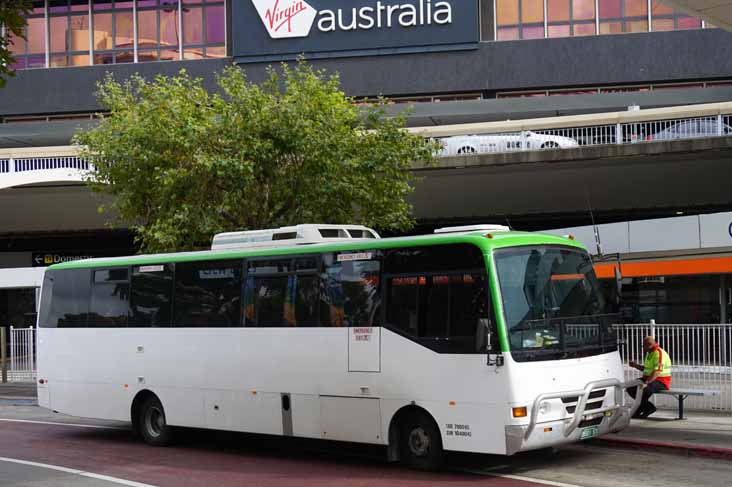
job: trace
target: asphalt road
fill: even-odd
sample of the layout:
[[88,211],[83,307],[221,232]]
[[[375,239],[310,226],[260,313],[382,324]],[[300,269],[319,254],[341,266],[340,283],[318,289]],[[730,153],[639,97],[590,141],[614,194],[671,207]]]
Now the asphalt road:
[[186,431],[175,447],[161,448],[149,447],[133,436],[125,424],[84,420],[54,414],[37,407],[17,406],[0,406],[0,487],[46,487],[66,485],[88,487],[129,485],[138,487],[147,485],[184,487],[191,486],[341,487],[420,486],[531,487],[561,483],[585,487],[609,487],[639,485],[646,487],[727,486],[732,485],[732,462],[699,458],[687,458],[660,453],[615,449],[589,444],[576,445],[561,449],[558,454],[536,453],[505,457],[478,455],[450,455],[448,471],[436,474],[411,471],[384,461],[382,449],[321,442],[290,440],[218,432]]

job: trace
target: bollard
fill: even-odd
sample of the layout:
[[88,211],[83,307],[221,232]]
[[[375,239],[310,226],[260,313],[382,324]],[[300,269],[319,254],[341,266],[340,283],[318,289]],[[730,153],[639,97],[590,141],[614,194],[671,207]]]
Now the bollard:
[[6,358],[7,349],[6,328],[1,326],[0,327],[0,362],[1,378],[0,383],[7,383],[7,356]]

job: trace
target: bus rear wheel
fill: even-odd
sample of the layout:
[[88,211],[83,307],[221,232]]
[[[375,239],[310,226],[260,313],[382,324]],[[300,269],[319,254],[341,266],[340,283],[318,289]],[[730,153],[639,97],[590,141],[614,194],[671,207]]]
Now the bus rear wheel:
[[433,471],[441,468],[444,462],[444,454],[440,432],[433,419],[425,413],[416,412],[406,417],[401,424],[400,437],[400,458],[403,464],[411,468]]
[[150,396],[144,401],[139,410],[139,414],[137,424],[141,435],[146,443],[153,446],[166,446],[171,444],[173,435],[172,427],[167,424],[163,407],[159,399],[154,396]]

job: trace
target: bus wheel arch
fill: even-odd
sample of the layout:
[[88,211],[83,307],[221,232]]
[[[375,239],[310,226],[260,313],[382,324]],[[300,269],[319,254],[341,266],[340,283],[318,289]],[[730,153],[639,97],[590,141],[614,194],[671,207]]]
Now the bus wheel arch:
[[134,432],[142,437],[145,442],[154,446],[164,446],[168,445],[172,442],[173,432],[173,428],[167,424],[165,417],[165,412],[162,402],[156,394],[146,389],[138,392],[133,400],[131,408],[131,413],[132,427]]
[[[437,422],[434,418],[426,409],[412,404],[401,408],[394,415],[389,425],[387,455],[389,461],[399,461],[410,467],[422,470],[436,470],[441,467],[444,461],[441,432]],[[426,435],[432,443],[432,451],[420,458],[415,457],[411,452],[409,445],[410,440],[408,435]],[[407,432],[410,428],[414,431]]]

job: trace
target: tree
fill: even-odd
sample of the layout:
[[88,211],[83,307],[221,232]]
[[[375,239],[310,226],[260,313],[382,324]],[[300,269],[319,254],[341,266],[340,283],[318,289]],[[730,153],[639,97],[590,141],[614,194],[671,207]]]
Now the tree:
[[304,223],[358,223],[390,230],[408,229],[413,223],[410,206],[404,198],[412,192],[410,167],[413,162],[431,163],[436,146],[403,130],[405,119],[383,117],[383,104],[361,109],[340,90],[338,75],[328,75],[300,60],[296,65],[269,69],[267,79],[260,85],[248,81],[242,69],[232,66],[216,76],[221,93],[209,93],[198,80],[181,71],[176,77],[157,76],[150,82],[137,75],[121,83],[108,76],[98,86],[99,102],[110,112],[102,117],[99,126],[74,138],[83,156],[96,167],[87,179],[92,190],[112,194],[111,208],[121,221],[133,229],[142,251],[174,251],[206,247],[216,232],[276,227]]
[[6,85],[7,77],[15,75],[14,69],[12,67],[15,60],[10,50],[13,43],[12,38],[25,38],[26,17],[30,12],[32,5],[30,0],[2,0],[0,3],[0,26],[4,27],[0,40],[0,88]]

